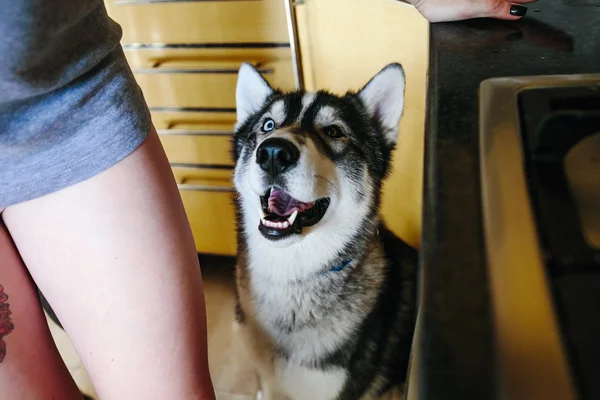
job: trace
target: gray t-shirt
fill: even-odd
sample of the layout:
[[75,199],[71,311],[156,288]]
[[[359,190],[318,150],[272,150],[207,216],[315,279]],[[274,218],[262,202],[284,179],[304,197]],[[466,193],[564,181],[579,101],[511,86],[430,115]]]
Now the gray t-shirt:
[[150,116],[142,94],[127,63],[120,44],[121,28],[107,16],[103,0],[0,0],[0,210],[12,204],[42,196],[91,177],[123,159],[142,143],[150,128]]

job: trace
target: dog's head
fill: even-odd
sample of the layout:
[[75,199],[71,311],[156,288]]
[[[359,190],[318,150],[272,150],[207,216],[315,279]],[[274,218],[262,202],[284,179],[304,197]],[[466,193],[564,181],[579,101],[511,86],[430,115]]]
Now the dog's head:
[[339,252],[341,244],[345,244],[360,231],[378,224],[378,210],[381,184],[390,167],[391,152],[396,144],[399,120],[403,109],[405,80],[402,66],[392,63],[376,75],[358,93],[350,92],[340,97],[323,91],[311,93],[301,91],[285,93],[273,89],[250,64],[244,64],[240,69],[236,93],[237,117],[233,148],[236,163],[234,183],[239,195],[245,235],[272,247],[288,247],[309,241],[321,247],[328,242],[342,243],[335,249],[326,249],[331,253]]

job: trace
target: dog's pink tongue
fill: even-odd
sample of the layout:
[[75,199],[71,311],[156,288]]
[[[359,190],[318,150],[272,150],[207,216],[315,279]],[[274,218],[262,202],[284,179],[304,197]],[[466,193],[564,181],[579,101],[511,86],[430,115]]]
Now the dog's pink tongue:
[[299,213],[311,207],[313,203],[304,203],[296,200],[282,190],[275,188],[273,188],[270,195],[268,200],[268,204],[269,210],[276,214],[280,216],[287,216],[292,214],[297,209]]

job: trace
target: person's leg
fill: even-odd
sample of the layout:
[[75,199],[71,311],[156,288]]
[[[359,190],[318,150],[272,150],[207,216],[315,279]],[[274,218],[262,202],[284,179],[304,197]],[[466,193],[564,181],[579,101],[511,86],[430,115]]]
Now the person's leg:
[[20,253],[32,276],[56,313],[78,352],[102,400],[123,399],[213,399],[214,394],[208,369],[204,296],[198,259],[190,229],[172,173],[155,131],[153,129],[147,140],[127,158],[97,176],[44,197],[9,207],[4,211],[4,219]]
[[8,233],[0,215],[0,398],[17,400],[32,399],[46,400],[57,399],[83,399],[61,358],[52,338],[34,286]]

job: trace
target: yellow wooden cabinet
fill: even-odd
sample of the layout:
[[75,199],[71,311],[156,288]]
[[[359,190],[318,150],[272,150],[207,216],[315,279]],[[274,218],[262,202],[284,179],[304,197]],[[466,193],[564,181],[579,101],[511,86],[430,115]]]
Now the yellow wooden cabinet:
[[393,172],[384,187],[383,204],[383,213],[385,221],[394,232],[414,247],[419,245],[421,214],[426,77],[428,66],[428,22],[411,6],[399,1],[385,0],[307,0],[295,6],[303,74],[307,90],[327,88],[335,92],[343,93],[349,89],[360,89],[371,77],[388,63],[398,62],[403,65],[407,79],[404,115],[401,122],[398,146],[394,155]]
[[411,244],[418,245],[420,223],[425,87],[427,64],[427,22],[411,6],[391,0],[308,0],[294,3],[301,64],[294,64],[289,42],[285,0],[192,1],[160,0],[105,0],[109,14],[123,29],[123,45],[127,58],[151,110],[153,121],[174,170],[199,252],[235,256],[236,244],[232,185],[231,178],[233,162],[229,153],[232,129],[235,121],[235,89],[238,68],[243,61],[253,63],[273,86],[287,90],[295,88],[294,67],[301,69],[308,90],[325,88],[339,92],[359,88],[375,73],[389,62],[401,62],[407,77],[405,109],[393,173],[385,187],[383,206],[385,220],[393,230]]
[[238,70],[242,62],[249,62],[255,65],[272,85],[286,89],[293,89],[294,81],[284,2],[280,0],[197,1],[125,0],[105,0],[109,14],[123,29],[122,43],[129,63],[151,111],[153,121],[171,164],[191,226],[198,252],[222,255],[236,255],[234,193],[231,180],[233,164],[230,152],[233,126],[235,122],[235,89]]

